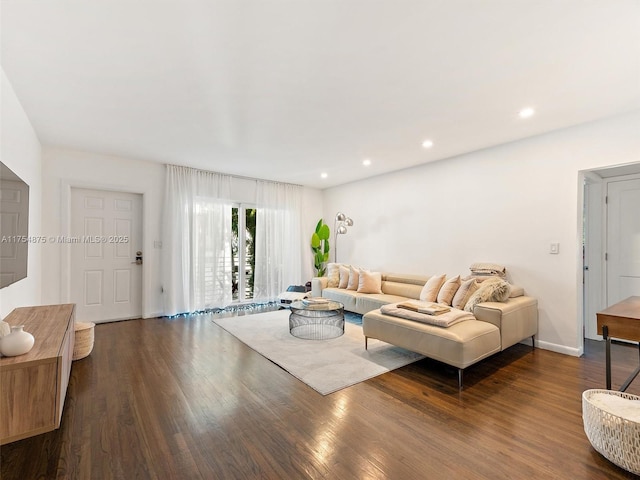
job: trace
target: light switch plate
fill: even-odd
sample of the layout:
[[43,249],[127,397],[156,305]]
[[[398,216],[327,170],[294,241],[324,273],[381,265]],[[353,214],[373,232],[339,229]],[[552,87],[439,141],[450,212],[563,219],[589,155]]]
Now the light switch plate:
[[550,254],[559,254],[559,243],[551,243],[550,246]]

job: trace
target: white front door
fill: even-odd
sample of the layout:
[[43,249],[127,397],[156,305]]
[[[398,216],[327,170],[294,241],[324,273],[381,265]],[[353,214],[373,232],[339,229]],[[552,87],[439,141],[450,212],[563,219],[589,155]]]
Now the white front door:
[[640,295],[640,179],[633,179],[608,182],[607,199],[607,306],[612,305],[632,295]]
[[76,304],[76,317],[78,321],[98,322],[136,318],[140,318],[142,313],[142,263],[135,258],[142,257],[142,196],[138,194],[71,188],[71,215],[70,238],[65,240],[70,243],[71,279],[71,301]]

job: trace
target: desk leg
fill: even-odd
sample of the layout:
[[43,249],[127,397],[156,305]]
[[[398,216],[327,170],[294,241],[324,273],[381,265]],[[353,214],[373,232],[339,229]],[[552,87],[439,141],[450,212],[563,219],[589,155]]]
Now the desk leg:
[[[631,383],[638,375],[640,372],[640,367],[639,365],[636,369],[629,377],[620,389],[621,392],[625,392],[628,387]],[[638,345],[639,351],[639,356],[640,354],[640,342]]]
[[611,339],[608,334],[608,328],[605,324],[602,329],[603,331],[603,337],[606,343],[605,346],[605,353],[606,375],[606,389],[609,390],[611,389]]

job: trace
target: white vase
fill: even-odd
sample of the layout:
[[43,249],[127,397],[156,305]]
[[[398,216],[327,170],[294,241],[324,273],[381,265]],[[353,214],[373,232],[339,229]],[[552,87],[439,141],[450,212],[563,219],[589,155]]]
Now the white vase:
[[23,330],[24,326],[11,326],[11,333],[5,336],[0,338],[0,353],[5,356],[15,356],[24,354],[30,351],[34,344],[35,339],[34,339],[33,335]]

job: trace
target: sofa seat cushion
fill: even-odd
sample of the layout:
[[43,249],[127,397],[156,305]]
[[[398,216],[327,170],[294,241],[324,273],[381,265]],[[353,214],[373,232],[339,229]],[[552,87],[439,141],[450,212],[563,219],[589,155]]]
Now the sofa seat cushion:
[[322,292],[322,297],[342,303],[346,311],[363,314],[371,310],[375,310],[386,304],[407,301],[406,297],[382,294],[369,294],[357,293],[356,291],[334,288],[325,288]]
[[380,339],[386,342],[424,355],[435,360],[463,369],[501,350],[500,330],[495,326],[489,323],[476,320],[461,322],[446,328],[425,324],[383,314],[378,310],[373,310],[363,315],[363,332],[366,337]]
[[353,312],[357,312],[356,305],[356,300],[359,295],[362,295],[353,290],[342,289],[336,288],[326,288],[322,290],[322,297],[339,302],[343,304],[345,310]]
[[384,305],[406,301],[407,297],[385,294],[370,294],[359,296],[356,300],[356,304],[357,312],[364,313],[378,309]]

